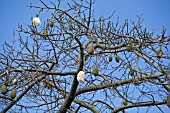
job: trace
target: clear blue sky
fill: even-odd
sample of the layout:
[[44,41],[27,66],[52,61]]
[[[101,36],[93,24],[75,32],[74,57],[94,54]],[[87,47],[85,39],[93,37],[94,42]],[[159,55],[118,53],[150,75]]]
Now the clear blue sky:
[[[105,16],[109,16],[110,15],[112,11],[116,11],[115,16],[115,18],[118,17],[120,18],[120,22],[124,22],[124,19],[129,18],[129,20],[137,20],[136,15],[140,15],[143,14],[144,21],[143,25],[147,27],[148,29],[152,31],[154,29],[156,33],[156,34],[160,34],[161,30],[162,30],[162,26],[166,26],[164,27],[167,28],[167,34],[170,34],[170,13],[169,15],[170,7],[170,0],[95,0],[97,1],[94,7],[95,12],[97,16],[101,15]],[[31,10],[27,7],[26,6],[30,3],[35,4],[39,4],[38,0],[0,0],[0,40],[1,38],[0,44],[0,48],[2,43],[4,43],[4,41],[11,42],[13,38],[13,30],[17,30],[17,24],[19,23],[23,25],[23,26],[27,26],[27,24],[31,22],[31,17],[35,16],[35,12],[36,13],[34,9]],[[66,1],[72,1],[70,0],[63,0]]]
[[[115,18],[119,17],[121,22],[128,18],[130,20],[137,20],[137,19],[136,15],[140,15],[143,14],[144,21],[143,25],[151,31],[154,30],[156,35],[157,34],[161,34],[162,26],[166,26],[164,27],[167,28],[167,35],[169,35],[170,33],[170,0],[95,0],[97,1],[94,7],[93,8],[95,11],[95,15],[98,16],[100,15],[107,16],[113,12],[111,11],[116,11],[114,16]],[[31,3],[36,5],[39,4],[38,0],[0,0],[0,40],[1,38],[0,45],[0,52],[2,46],[1,46],[6,40],[9,44],[13,39],[13,30],[17,30],[17,27],[18,23],[22,24],[24,28],[25,27],[31,22],[31,17],[34,17],[36,13],[37,12],[33,9],[30,10],[28,7],[25,7]],[[72,1],[70,0],[62,0],[65,1]]]

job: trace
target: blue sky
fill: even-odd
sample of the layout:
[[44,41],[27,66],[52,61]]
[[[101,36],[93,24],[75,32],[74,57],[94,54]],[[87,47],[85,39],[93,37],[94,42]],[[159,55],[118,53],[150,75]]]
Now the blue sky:
[[[166,26],[164,27],[167,28],[167,35],[169,35],[170,33],[170,13],[169,15],[170,7],[170,0],[95,0],[97,1],[93,8],[95,11],[95,15],[98,16],[102,15],[103,16],[108,16],[113,12],[111,11],[116,11],[114,17],[116,19],[118,16],[120,20],[120,24],[126,19],[138,21],[136,15],[140,15],[143,14],[144,21],[143,26],[147,28],[151,31],[154,30],[156,34],[160,34],[162,29],[162,26]],[[6,41],[10,44],[13,39],[13,30],[17,30],[17,27],[18,23],[22,24],[24,28],[25,27],[31,22],[31,17],[34,17],[37,12],[33,9],[29,9],[28,7],[25,7],[31,3],[36,5],[39,4],[38,0],[0,0],[0,29],[0,40],[1,38],[0,45],[0,52],[1,50],[2,44]],[[16,37],[14,38],[17,38],[17,34],[16,32]],[[64,0],[67,1],[72,1],[70,0]],[[112,20],[112,21],[116,21],[117,20]]]
[[[140,15],[143,14],[144,21],[143,25],[149,29],[151,32],[154,28],[154,30],[156,34],[160,34],[161,30],[162,30],[162,26],[166,26],[164,27],[167,28],[167,34],[170,34],[170,13],[169,15],[170,7],[170,1],[168,0],[95,0],[97,1],[93,8],[95,11],[95,15],[100,16],[98,15],[108,16],[110,15],[112,11],[116,11],[115,16],[114,14],[115,20],[118,16],[120,20],[120,24],[126,19],[133,20],[137,20],[137,19],[136,15]],[[0,31],[0,40],[1,38],[0,44],[0,48],[3,42],[6,41],[10,43],[14,37],[13,36],[13,30],[17,30],[17,24],[19,23],[23,25],[25,28],[31,21],[31,17],[35,16],[36,10],[27,8],[26,6],[30,3],[35,4],[39,4],[38,0],[0,0],[0,26],[1,24]],[[68,1],[72,1],[70,0],[65,0]]]

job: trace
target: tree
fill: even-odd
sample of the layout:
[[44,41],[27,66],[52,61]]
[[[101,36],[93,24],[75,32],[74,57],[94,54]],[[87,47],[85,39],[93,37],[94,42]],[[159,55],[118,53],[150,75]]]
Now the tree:
[[[79,2],[73,1],[67,4],[67,9],[62,9],[60,0],[55,4],[52,2],[49,4],[40,0],[41,6],[35,6],[30,3],[29,8],[33,8],[38,9],[37,18],[46,20],[41,22],[41,26],[36,26],[36,23],[29,24],[27,28],[23,28],[19,23],[18,28],[18,39],[11,44],[4,43],[3,51],[0,55],[0,78],[0,85],[3,86],[0,96],[1,112],[4,113],[8,111],[25,112],[33,111],[44,112],[56,112],[60,113],[69,112],[93,112],[98,113],[109,112],[116,113],[120,111],[124,112],[130,108],[138,108],[145,107],[149,109],[151,106],[155,106],[161,111],[163,111],[162,106],[169,106],[167,97],[170,91],[169,86],[170,81],[169,77],[170,69],[170,37],[166,35],[166,30],[164,27],[161,34],[156,36],[153,32],[150,32],[142,26],[142,16],[139,16],[137,21],[129,21],[127,20],[119,27],[119,21],[114,22],[110,21],[114,13],[109,17],[94,18],[92,7],[95,4],[93,0],[86,1],[80,0]],[[81,83],[77,81],[77,75],[80,71],[85,73],[84,78]],[[49,13],[50,17],[44,17],[43,12]]]

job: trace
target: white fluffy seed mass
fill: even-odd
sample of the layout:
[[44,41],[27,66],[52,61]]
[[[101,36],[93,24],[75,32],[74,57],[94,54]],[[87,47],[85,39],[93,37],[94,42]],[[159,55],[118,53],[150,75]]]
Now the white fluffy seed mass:
[[41,23],[40,19],[38,17],[34,17],[32,21],[33,25],[35,26],[39,26]]
[[18,81],[15,79],[11,82],[14,84]]
[[84,82],[84,76],[85,72],[84,71],[80,71],[77,76],[77,81],[80,82]]

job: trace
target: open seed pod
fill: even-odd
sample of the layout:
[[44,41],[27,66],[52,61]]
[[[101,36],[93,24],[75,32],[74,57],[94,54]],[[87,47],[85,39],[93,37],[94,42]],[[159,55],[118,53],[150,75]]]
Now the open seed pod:
[[16,86],[17,82],[17,79],[13,79],[12,82],[13,86],[15,84]]
[[41,24],[41,22],[39,18],[38,17],[34,17],[32,21],[32,24],[35,26],[40,26]]
[[77,75],[77,81],[80,82],[84,82],[84,76],[85,72],[84,71],[80,71]]

